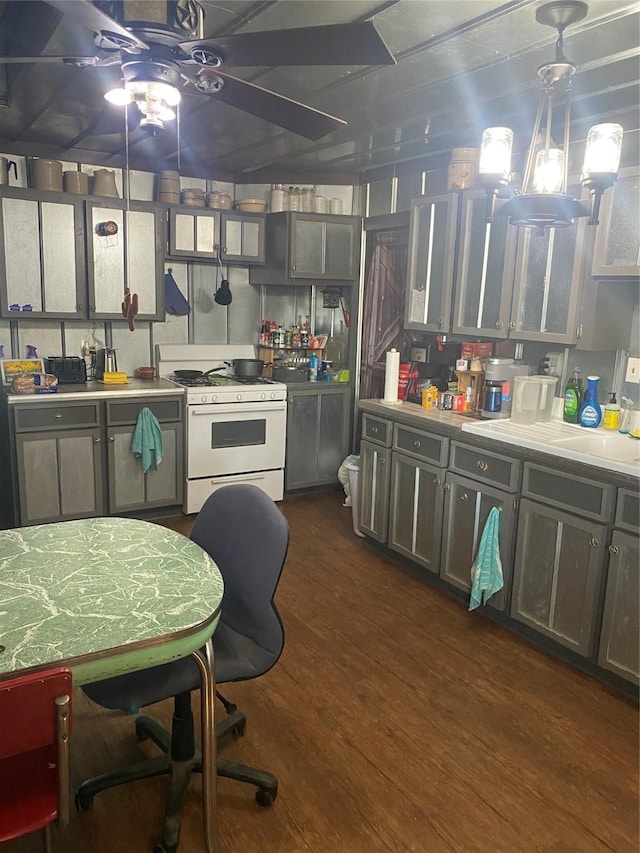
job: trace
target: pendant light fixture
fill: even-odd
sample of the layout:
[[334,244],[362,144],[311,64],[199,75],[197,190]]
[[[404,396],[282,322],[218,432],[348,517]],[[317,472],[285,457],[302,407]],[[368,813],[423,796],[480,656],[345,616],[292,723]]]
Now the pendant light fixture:
[[[563,36],[565,28],[585,17],[589,6],[580,0],[559,0],[537,7],[536,22],[555,28],[558,32],[555,61],[543,64],[538,71],[542,88],[525,164],[521,189],[495,213],[509,217],[510,224],[540,229],[571,226],[578,217],[589,216],[590,225],[597,225],[601,198],[605,190],[616,183],[623,131],[619,124],[607,123],[593,126],[588,133],[581,184],[590,190],[591,202],[588,206],[567,193],[570,132],[570,88],[576,66],[563,55]],[[485,130],[482,137],[479,162],[479,178],[488,195],[487,222],[492,222],[497,194],[509,183],[513,133],[508,127],[492,127]],[[551,131],[554,109],[563,101],[563,131],[562,148],[553,142]]]

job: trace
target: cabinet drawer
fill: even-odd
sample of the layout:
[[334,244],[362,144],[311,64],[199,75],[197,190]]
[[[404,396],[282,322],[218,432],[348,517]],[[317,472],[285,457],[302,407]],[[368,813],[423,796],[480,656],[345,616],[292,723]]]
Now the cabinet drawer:
[[389,448],[392,442],[393,430],[392,431],[393,423],[364,413],[362,427],[362,438]]
[[393,448],[422,460],[431,462],[439,467],[447,466],[449,440],[447,438],[426,433],[406,426],[394,424]]
[[451,442],[451,456],[449,467],[456,472],[470,476],[479,481],[499,486],[511,492],[517,491],[519,483],[521,466],[518,460],[468,445]]
[[525,463],[524,469],[522,494],[555,506],[568,509],[582,516],[605,521],[609,519],[612,507],[614,487],[571,474],[563,473],[530,463]]
[[640,521],[640,493],[622,488],[618,490],[615,518],[615,526],[631,532],[637,533]]
[[182,419],[182,398],[147,398],[149,399],[140,398],[136,400],[118,401],[107,401],[107,424],[135,424],[142,408],[148,407],[160,422],[167,422],[178,421]]
[[57,428],[61,429],[94,426],[100,424],[99,411],[99,403],[71,405],[53,405],[47,402],[36,406],[14,406],[14,414],[15,432],[21,432]]

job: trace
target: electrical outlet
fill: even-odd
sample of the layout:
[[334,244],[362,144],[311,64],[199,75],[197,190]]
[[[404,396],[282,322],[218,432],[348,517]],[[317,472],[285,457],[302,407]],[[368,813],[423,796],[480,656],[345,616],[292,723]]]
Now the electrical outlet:
[[628,358],[625,378],[625,382],[640,384],[640,358]]

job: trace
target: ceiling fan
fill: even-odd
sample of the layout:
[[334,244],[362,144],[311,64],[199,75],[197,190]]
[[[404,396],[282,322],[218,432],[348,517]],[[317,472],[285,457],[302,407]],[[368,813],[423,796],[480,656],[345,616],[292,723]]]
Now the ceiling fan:
[[229,74],[226,67],[243,67],[331,65],[395,65],[395,60],[371,21],[204,37],[204,9],[199,0],[170,0],[150,3],[143,0],[43,0],[62,14],[62,25],[72,21],[92,31],[98,52],[92,56],[0,56],[0,64],[61,62],[72,66],[98,68],[121,66],[122,85],[105,93],[106,100],[123,105],[135,103],[138,108],[134,112],[138,125],[154,135],[164,129],[164,122],[175,118],[174,110],[184,93],[213,97],[303,137],[316,140],[346,124],[343,120]]

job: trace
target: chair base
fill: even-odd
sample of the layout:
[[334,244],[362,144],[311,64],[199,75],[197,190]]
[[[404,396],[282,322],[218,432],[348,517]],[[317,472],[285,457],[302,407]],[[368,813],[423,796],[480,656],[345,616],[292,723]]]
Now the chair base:
[[[92,807],[94,796],[104,790],[129,782],[161,775],[170,775],[169,791],[167,796],[162,841],[154,847],[154,853],[175,853],[178,845],[182,810],[185,795],[192,773],[202,771],[201,751],[195,745],[193,719],[189,692],[175,696],[175,705],[171,734],[151,718],[146,716],[137,717],[135,724],[136,735],[139,741],[150,739],[166,754],[162,757],[145,760],[121,769],[86,780],[77,790],[75,800],[76,808],[81,811]],[[278,784],[276,777],[269,773],[236,762],[217,759],[217,775],[257,786],[255,798],[257,803],[264,807],[269,806],[277,796]],[[246,718],[242,713],[236,711],[216,725],[216,738],[219,743],[229,732],[239,736],[244,734],[246,727]]]

